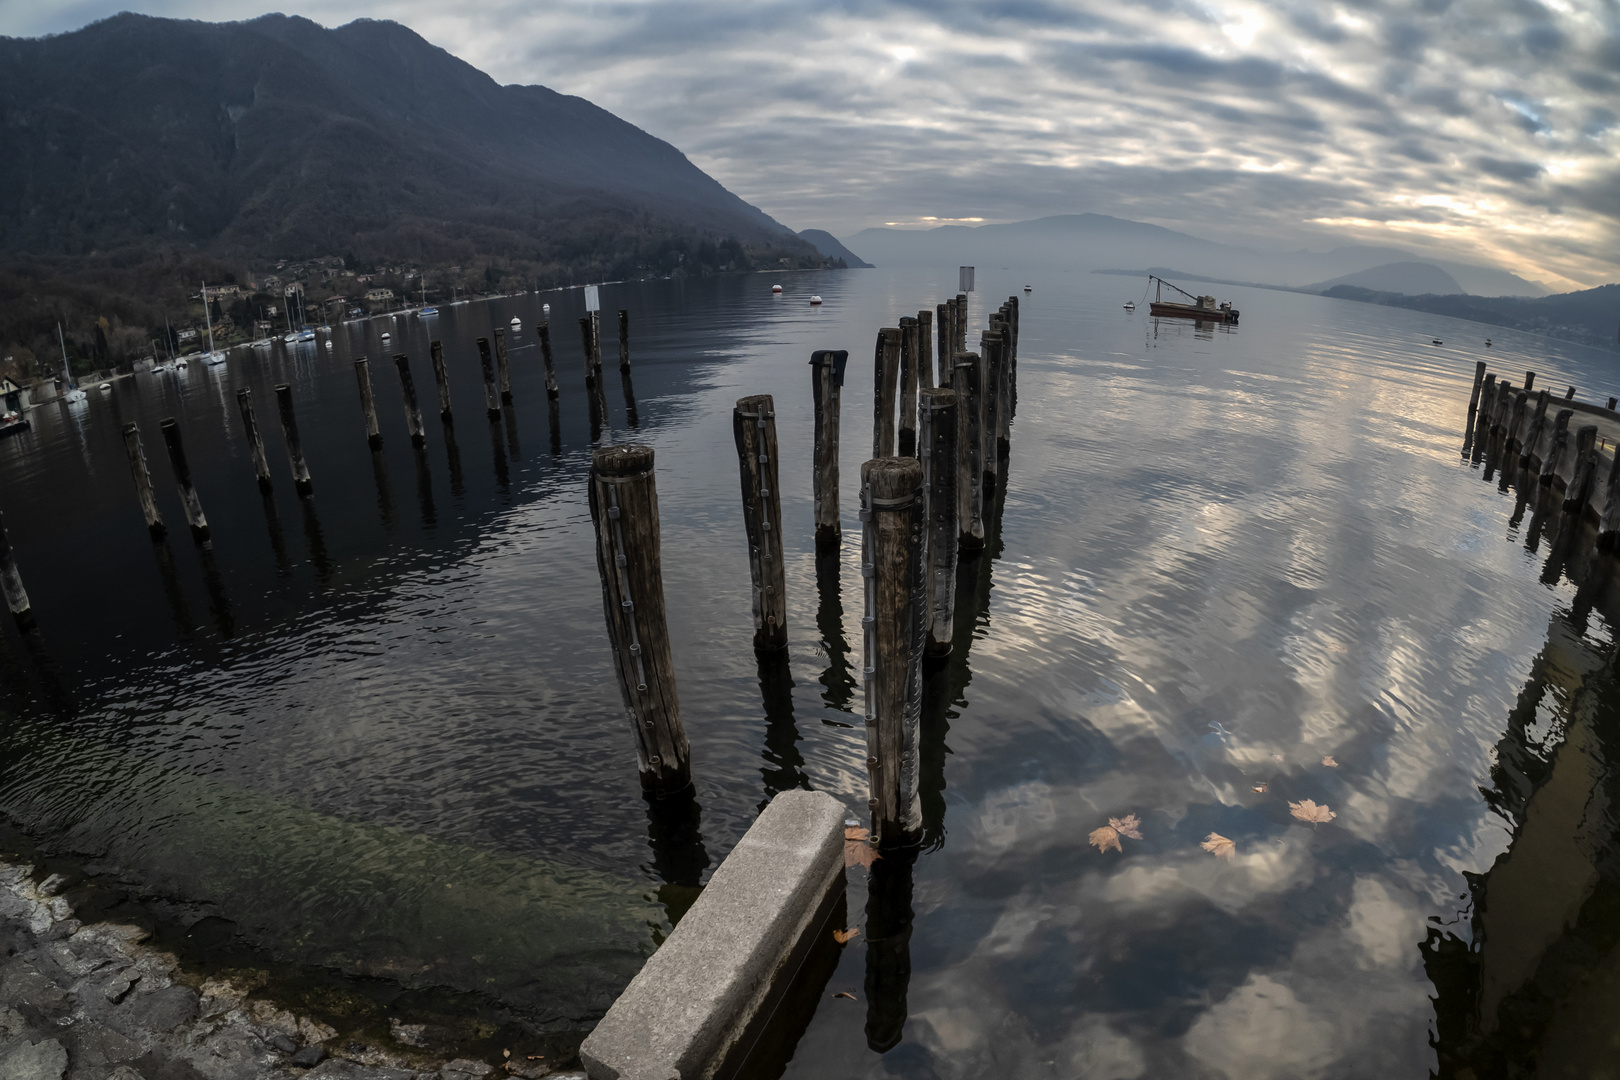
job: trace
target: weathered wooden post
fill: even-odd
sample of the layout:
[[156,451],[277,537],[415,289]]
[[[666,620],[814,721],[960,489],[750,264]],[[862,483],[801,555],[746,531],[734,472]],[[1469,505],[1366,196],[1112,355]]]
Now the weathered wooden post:
[[895,451],[895,429],[896,403],[900,346],[900,330],[896,327],[880,329],[877,336],[874,357],[874,404],[873,457],[891,457]]
[[125,445],[138,498],[149,533],[154,540],[160,540],[166,533],[166,528],[156,501],[137,423],[131,421],[123,426]]
[[1572,478],[1566,489],[1566,496],[1562,508],[1564,513],[1582,514],[1589,497],[1591,485],[1596,468],[1597,453],[1596,449],[1597,425],[1584,425],[1577,431],[1575,442],[1575,457]]
[[174,418],[166,418],[160,421],[160,428],[166,445],[178,486],[184,511],[194,539],[199,544],[207,541],[209,537],[209,527],[202,510],[185,455],[178,423]]
[[558,399],[560,393],[555,374],[553,357],[548,320],[542,320],[538,325],[537,330],[542,356],[545,378],[545,385],[548,398],[552,400]]
[[369,363],[367,358],[363,357],[354,361],[355,370],[366,431],[368,445],[373,449],[379,449],[383,445],[369,373]]
[[916,357],[921,389],[935,387],[932,336],[933,312],[926,308],[922,308],[916,317],[917,336]]
[[257,425],[249,388],[243,388],[237,391],[237,399],[251,458],[260,492],[268,494],[272,489],[270,472],[262,438]]
[[413,446],[420,448],[425,445],[425,431],[415,392],[407,354],[396,353],[394,359],[401,385],[407,428]]
[[871,836],[876,843],[891,847],[915,840],[922,824],[918,798],[918,732],[921,702],[921,661],[927,613],[924,502],[921,461],[906,456],[870,460],[862,466],[863,576],[865,587],[865,710],[870,786]]
[[511,404],[513,400],[511,388],[510,372],[505,329],[498,327],[493,330],[494,340],[494,349],[497,367],[500,401],[505,404]]
[[982,437],[982,481],[988,490],[993,490],[999,469],[999,455],[997,451],[997,440],[1001,419],[1000,415],[1003,405],[998,395],[1004,363],[1004,340],[998,331],[989,330],[981,332],[980,355],[984,358],[982,395],[984,415]]
[[1569,386],[1566,392],[1565,399],[1568,400],[1572,400],[1574,396],[1576,389],[1574,386]]
[[817,350],[811,356],[813,401],[815,414],[814,428],[813,494],[815,513],[815,542],[818,547],[837,546],[841,541],[841,522],[839,500],[839,449],[841,392],[848,353],[843,350]]
[[1497,392],[1492,411],[1492,422],[1490,431],[1493,436],[1500,435],[1505,431],[1507,415],[1511,405],[1514,391],[1511,384],[1500,380],[1497,385]]
[[453,413],[441,341],[435,340],[430,343],[430,355],[438,393],[438,399],[441,419],[445,424],[453,423]]
[[955,363],[953,385],[957,395],[957,481],[959,545],[963,550],[979,550],[985,546],[985,531],[983,517],[983,418],[984,412],[982,395],[983,365],[978,353],[963,353],[958,355]]
[[1614,550],[1620,540],[1620,445],[1617,444],[1605,486],[1605,499],[1598,526],[1597,546],[1601,550]]
[[900,353],[899,394],[900,408],[898,434],[898,455],[903,456],[916,456],[917,444],[917,393],[921,382],[918,370],[918,339],[916,329],[916,319],[908,316],[900,318]]
[[1617,404],[1620,404],[1620,398],[1618,398],[1611,396],[1608,400],[1606,407],[1611,412],[1615,411]]
[[1545,424],[1545,417],[1549,396],[1547,389],[1537,390],[1537,398],[1527,434],[1522,442],[1519,463],[1520,469],[1529,467],[1534,456],[1538,451]]
[[621,373],[629,374],[630,369],[629,330],[629,314],[627,309],[618,309],[619,366]]
[[1532,392],[1536,375],[1535,371],[1526,371],[1525,380],[1523,386],[1524,391],[1528,393]]
[[486,414],[489,419],[496,419],[500,417],[501,408],[490,344],[488,339],[480,337],[475,342],[479,354],[486,399]]
[[1476,413],[1487,366],[1485,361],[1478,360],[1469,402],[1468,410],[1471,415]]
[[1482,431],[1488,430],[1490,411],[1490,407],[1494,401],[1496,389],[1496,375],[1492,373],[1486,376],[1483,386],[1480,404],[1480,427]]
[[958,545],[957,496],[958,428],[956,391],[946,388],[927,388],[920,392],[920,457],[923,467],[923,483],[927,499],[927,567],[928,617],[925,654],[938,659],[952,650]]
[[998,460],[998,467],[1010,455],[1010,430],[1015,401],[1016,330],[1012,321],[1004,320],[1000,323],[1001,333],[999,350],[1001,361],[998,368],[996,393],[998,405],[996,427],[987,434],[986,455],[992,455],[988,439],[994,438],[994,454]]
[[295,489],[300,496],[309,496],[313,489],[309,470],[305,461],[295,417],[290,385],[282,384],[275,387],[279,412],[291,470],[294,479]]
[[589,501],[596,534],[597,561],[602,584],[606,624],[615,659],[615,671],[635,738],[643,788],[663,793],[675,793],[690,785],[689,744],[682,725],[666,618],[661,574],[660,535],[652,447],[627,444],[596,449],[589,480]]
[[4,596],[7,605],[20,631],[27,631],[35,625],[30,602],[20,577],[2,515],[0,515],[0,591]]
[[953,323],[953,328],[955,336],[954,346],[958,354],[966,352],[967,312],[967,295],[963,293],[958,293],[955,298],[957,308]]
[[1568,423],[1573,414],[1573,410],[1563,409],[1556,414],[1551,447],[1544,461],[1539,483],[1543,486],[1550,486],[1558,474],[1561,458],[1568,441]]
[[1520,390],[1515,396],[1511,407],[1504,448],[1505,452],[1510,454],[1513,447],[1518,445],[1522,427],[1526,413],[1526,406],[1530,396],[1526,391]]
[[734,408],[734,436],[738,459],[753,592],[754,650],[768,652],[787,648],[784,558],[778,476],[778,452],[773,398],[768,394],[739,398]]
[[948,302],[936,305],[937,325],[937,367],[938,377],[936,385],[943,387],[950,387],[953,376],[953,360],[951,347],[954,337],[951,328],[951,317],[953,305]]

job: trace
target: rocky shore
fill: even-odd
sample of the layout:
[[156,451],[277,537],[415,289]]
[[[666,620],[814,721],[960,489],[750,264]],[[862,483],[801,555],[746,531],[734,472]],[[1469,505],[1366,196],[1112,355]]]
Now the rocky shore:
[[[0,862],[0,1078],[11,1080],[481,1080],[511,1077],[585,1080],[582,1072],[553,1072],[545,1062],[506,1054],[495,1062],[458,1058],[443,1060],[432,1055],[366,1045],[309,1016],[298,1015],[255,991],[252,979],[209,978],[185,971],[174,956],[145,945],[146,931],[129,925],[81,923],[60,891],[62,880],[54,875],[36,883],[31,868]],[[392,1042],[407,1047],[416,1041],[408,1025],[397,1025]]]

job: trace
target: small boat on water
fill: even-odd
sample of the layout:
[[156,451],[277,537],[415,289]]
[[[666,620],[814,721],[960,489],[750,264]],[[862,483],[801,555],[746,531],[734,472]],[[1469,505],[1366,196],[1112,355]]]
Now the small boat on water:
[[109,392],[112,388],[111,382],[104,382],[99,385],[98,389],[103,392]]
[[543,314],[549,316],[551,311],[551,307],[549,303],[546,303],[542,305]]
[[9,411],[0,416],[0,437],[17,434],[29,428],[31,422],[18,411]]
[[1032,293],[1032,286],[1026,285],[1023,290],[1026,293]]
[[813,306],[819,306],[823,304],[823,300],[821,296],[817,294],[813,294],[809,299],[809,303]]
[[424,306],[417,311],[419,316],[425,318],[434,317],[438,315],[438,308],[431,306]]
[[781,294],[783,291],[783,287],[780,285],[773,285],[770,291],[774,294]]
[[[1156,317],[1177,317],[1234,324],[1238,322],[1239,312],[1233,308],[1229,302],[1218,302],[1214,296],[1196,296],[1154,275],[1149,275],[1149,279],[1157,285],[1154,301],[1150,305],[1150,314]],[[1195,302],[1191,304],[1163,301],[1161,289],[1166,286]]]
[[1133,312],[1136,307],[1135,301],[1128,301],[1123,306],[1124,310]]
[[515,316],[510,321],[511,329],[515,332],[519,331],[521,327],[521,321],[519,317]]

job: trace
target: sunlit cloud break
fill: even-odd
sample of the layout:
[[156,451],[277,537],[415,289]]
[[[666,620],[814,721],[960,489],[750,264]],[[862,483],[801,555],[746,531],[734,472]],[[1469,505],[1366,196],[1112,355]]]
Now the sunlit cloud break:
[[[588,4],[479,0],[453,5],[421,0],[302,0],[286,9],[332,26],[359,17],[394,18],[505,82],[540,83],[589,98],[676,145],[728,187],[794,228],[821,227],[843,236],[870,225],[974,224],[1088,210],[1149,221],[1216,239],[1267,247],[1386,243],[1445,257],[1490,262],[1556,287],[1580,287],[1620,278],[1620,9],[1607,2],[1376,0],[1346,4],[1248,0],[1166,0],[1136,5],[1098,0],[943,1],[928,6],[881,0],[822,6],[779,0],[612,0]],[[62,31],[127,6],[115,0],[52,6],[0,0],[0,30],[14,35]],[[141,11],[210,19],[253,17],[264,10],[251,0],[148,0]]]

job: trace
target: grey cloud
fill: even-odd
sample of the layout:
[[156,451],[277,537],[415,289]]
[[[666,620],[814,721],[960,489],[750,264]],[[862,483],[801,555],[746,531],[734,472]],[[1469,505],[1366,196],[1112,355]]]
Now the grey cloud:
[[1473,159],[1474,165],[1482,171],[1498,178],[1520,183],[1535,179],[1544,171],[1543,166],[1534,162],[1518,160],[1507,160],[1485,156],[1478,156]]

